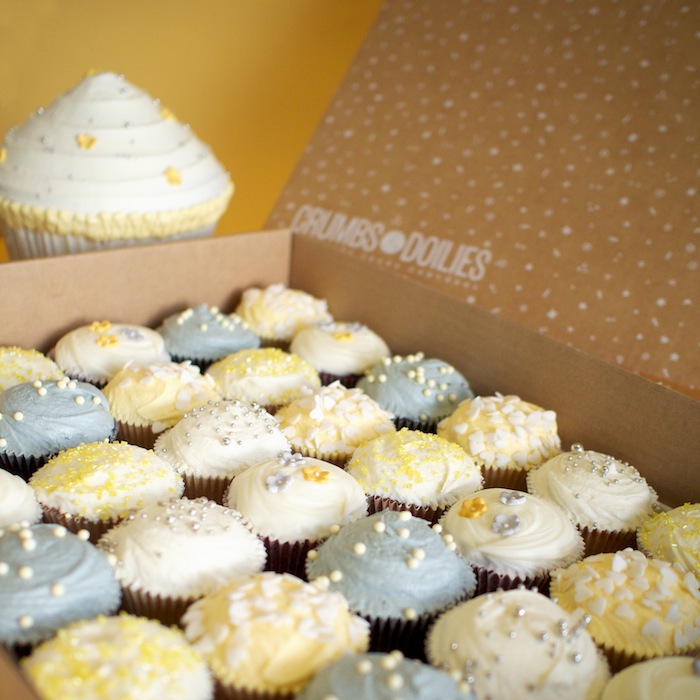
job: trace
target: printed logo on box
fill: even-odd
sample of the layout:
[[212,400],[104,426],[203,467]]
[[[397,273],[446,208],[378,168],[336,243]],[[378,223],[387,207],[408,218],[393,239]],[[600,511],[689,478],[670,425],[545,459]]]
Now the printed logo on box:
[[408,233],[388,227],[383,223],[304,203],[297,209],[289,227],[293,233],[307,235],[368,253],[376,253],[399,260],[400,262],[434,270],[444,274],[475,282],[482,280],[492,259],[492,252],[487,249],[461,243],[416,231]]

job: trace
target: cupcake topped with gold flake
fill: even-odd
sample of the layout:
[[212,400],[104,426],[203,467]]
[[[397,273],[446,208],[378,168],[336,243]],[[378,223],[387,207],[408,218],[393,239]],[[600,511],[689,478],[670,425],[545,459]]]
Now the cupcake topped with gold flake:
[[37,257],[210,234],[226,208],[234,189],[228,173],[187,124],[180,123],[160,102],[125,80],[124,76],[111,72],[91,72],[77,86],[56,98],[47,108],[39,108],[26,122],[6,134],[0,150],[0,221],[11,258]]

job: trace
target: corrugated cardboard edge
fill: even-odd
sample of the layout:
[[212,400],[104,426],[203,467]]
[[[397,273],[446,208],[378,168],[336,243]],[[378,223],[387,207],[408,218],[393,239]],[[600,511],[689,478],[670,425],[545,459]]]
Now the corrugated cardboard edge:
[[2,686],[1,697],[10,700],[38,700],[38,696],[35,693],[32,686],[27,681],[15,662],[1,647],[0,649],[0,682]]
[[513,394],[556,412],[564,450],[576,442],[634,464],[652,484],[665,504],[673,505],[700,500],[697,456],[700,452],[700,402],[505,319],[459,301],[431,287],[401,277],[372,264],[363,264],[336,246],[297,234],[294,239],[290,284],[330,299],[332,311],[338,320],[362,321],[385,337],[394,353],[403,354],[421,351],[450,362],[464,373],[477,393]]
[[230,312],[241,290],[249,286],[261,286],[288,279],[291,255],[291,235],[286,229],[217,237],[196,241],[185,241],[7,263],[0,266],[0,297],[3,301],[0,329],[0,345],[13,344],[47,351],[61,334],[79,325],[102,319],[153,326],[167,315],[197,303],[208,303]]

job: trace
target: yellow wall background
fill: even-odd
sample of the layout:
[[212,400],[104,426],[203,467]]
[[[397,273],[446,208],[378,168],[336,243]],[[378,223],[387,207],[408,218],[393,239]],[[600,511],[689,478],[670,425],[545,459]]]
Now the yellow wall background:
[[[23,122],[34,110],[76,85],[90,68],[122,72],[127,80],[161,100],[207,144],[231,174],[237,189],[216,233],[232,233],[261,229],[380,8],[381,0],[12,0],[3,0],[0,21],[0,133]],[[0,260],[8,259],[2,247]]]

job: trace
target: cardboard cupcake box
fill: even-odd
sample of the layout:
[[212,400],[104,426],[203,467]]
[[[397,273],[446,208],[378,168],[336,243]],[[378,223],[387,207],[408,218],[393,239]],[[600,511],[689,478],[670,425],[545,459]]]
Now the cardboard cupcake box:
[[[217,305],[224,311],[232,311],[245,287],[282,282],[326,299],[336,320],[361,321],[381,333],[395,354],[420,352],[447,360],[466,375],[476,393],[512,393],[556,412],[563,448],[575,442],[634,464],[657,491],[662,502],[669,506],[700,500],[700,479],[697,472],[700,449],[700,402],[496,315],[464,303],[434,288],[387,271],[379,265],[358,260],[339,247],[285,229],[78,255],[8,263],[0,266],[0,345],[18,345],[48,351],[60,335],[76,325],[102,319],[154,325],[167,315],[199,301]],[[23,700],[35,697],[11,659],[0,652],[0,678],[7,697]]]

